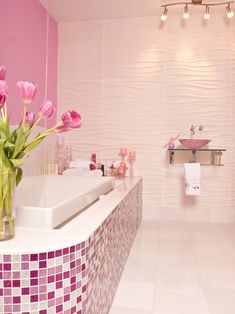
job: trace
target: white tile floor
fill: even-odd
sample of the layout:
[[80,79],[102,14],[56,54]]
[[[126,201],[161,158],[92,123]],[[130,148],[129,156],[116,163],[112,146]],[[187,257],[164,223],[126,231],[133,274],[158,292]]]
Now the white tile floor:
[[143,221],[134,242],[109,314],[235,314],[235,224],[192,223],[157,221]]

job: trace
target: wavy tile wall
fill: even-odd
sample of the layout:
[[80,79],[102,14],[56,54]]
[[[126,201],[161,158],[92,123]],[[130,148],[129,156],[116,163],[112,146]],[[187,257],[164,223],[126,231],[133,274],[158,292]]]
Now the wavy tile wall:
[[[117,154],[119,147],[124,146],[137,151],[137,160],[135,164],[135,174],[144,177],[144,218],[173,219],[199,221],[235,221],[235,165],[234,161],[235,145],[234,131],[235,113],[234,100],[235,70],[235,59],[234,22],[228,22],[222,14],[215,13],[207,23],[202,21],[201,15],[193,14],[187,23],[183,23],[180,16],[171,16],[163,26],[157,17],[59,24],[58,90],[58,106],[59,114],[72,107],[81,113],[83,120],[83,129],[65,134],[66,140],[73,145],[75,157],[89,157],[94,150],[100,158],[108,164],[113,160],[118,160]],[[188,137],[191,124],[204,125],[202,135],[197,132],[196,137],[212,138],[211,147],[222,147],[228,149],[223,158],[226,167],[202,167],[202,196],[195,198],[183,196],[183,166],[169,166],[167,152],[162,148],[169,138],[179,133],[183,137]],[[191,158],[187,155],[177,157],[181,163]],[[202,159],[208,157],[203,154]]]

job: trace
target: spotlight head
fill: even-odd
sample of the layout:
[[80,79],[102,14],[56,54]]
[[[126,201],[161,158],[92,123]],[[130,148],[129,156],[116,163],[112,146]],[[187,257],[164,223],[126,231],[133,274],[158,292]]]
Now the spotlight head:
[[234,15],[233,11],[231,9],[230,4],[229,2],[226,8],[227,14],[228,19],[229,18],[232,18]]
[[189,17],[188,4],[186,4],[184,8],[183,18],[186,19],[190,18]]
[[210,10],[209,6],[206,6],[206,10],[204,14],[204,19],[209,19],[210,17],[210,15],[209,8]]
[[168,10],[165,5],[164,9],[163,14],[162,12],[161,19],[162,21],[166,21],[167,19],[167,14]]

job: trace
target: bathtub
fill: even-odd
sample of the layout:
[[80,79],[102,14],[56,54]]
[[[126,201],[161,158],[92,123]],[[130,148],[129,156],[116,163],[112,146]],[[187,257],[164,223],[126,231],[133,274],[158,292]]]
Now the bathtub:
[[15,202],[16,206],[16,226],[45,229],[50,229],[59,228],[79,214],[103,195],[107,194],[114,188],[115,184],[114,178],[106,177],[83,177],[53,176],[35,176],[24,178],[16,190]]
[[[1,241],[0,246],[0,295],[0,313],[7,313],[18,314],[24,312],[37,314],[42,313],[52,314],[57,313],[72,314],[109,313],[112,302],[125,264],[142,217],[142,181],[141,177],[120,179],[106,178],[82,178],[58,176],[52,177],[43,177],[25,178],[17,188],[16,195],[17,204],[15,237],[8,241]],[[77,216],[71,209],[72,219],[67,220],[67,214],[63,219],[67,221],[59,228],[54,228],[52,214],[47,214],[53,208],[58,211],[59,215],[64,215],[67,211],[65,204],[73,204],[70,209],[78,208],[80,192],[85,190],[88,181],[92,181],[92,186],[89,185],[87,195],[91,195],[91,204]],[[98,190],[98,195],[104,195],[93,202],[93,190]],[[45,223],[46,227],[42,227],[43,215],[48,216]],[[57,220],[54,225],[61,224]],[[29,221],[26,227],[25,220]],[[61,205],[63,210],[59,211]]]

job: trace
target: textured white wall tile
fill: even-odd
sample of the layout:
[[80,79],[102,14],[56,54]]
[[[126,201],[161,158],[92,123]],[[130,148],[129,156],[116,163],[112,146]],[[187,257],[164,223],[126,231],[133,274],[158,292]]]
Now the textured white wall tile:
[[[157,17],[59,24],[58,93],[59,114],[72,107],[81,113],[83,120],[83,128],[65,134],[66,141],[72,143],[75,157],[89,157],[92,152],[97,152],[98,156],[107,163],[117,159],[119,147],[126,147],[137,152],[137,159],[134,166],[136,175],[142,175],[144,179],[144,218],[172,219],[196,221],[235,221],[235,163],[234,159],[235,149],[234,123],[235,119],[234,99],[235,93],[235,54],[234,21],[228,21],[222,13],[214,13],[208,22],[203,21],[201,15],[195,14],[186,22],[179,16],[170,16],[164,26]],[[195,136],[212,139],[210,146],[227,149],[223,156],[224,167],[202,167],[202,195],[196,198],[184,196],[183,166],[168,166],[168,155],[163,146],[169,138],[179,133],[182,138],[190,136],[189,128],[192,124],[205,126],[202,133],[197,132]],[[176,160],[181,163],[191,160],[190,153],[176,155]],[[199,153],[200,162],[210,161],[210,156],[204,153]]]

